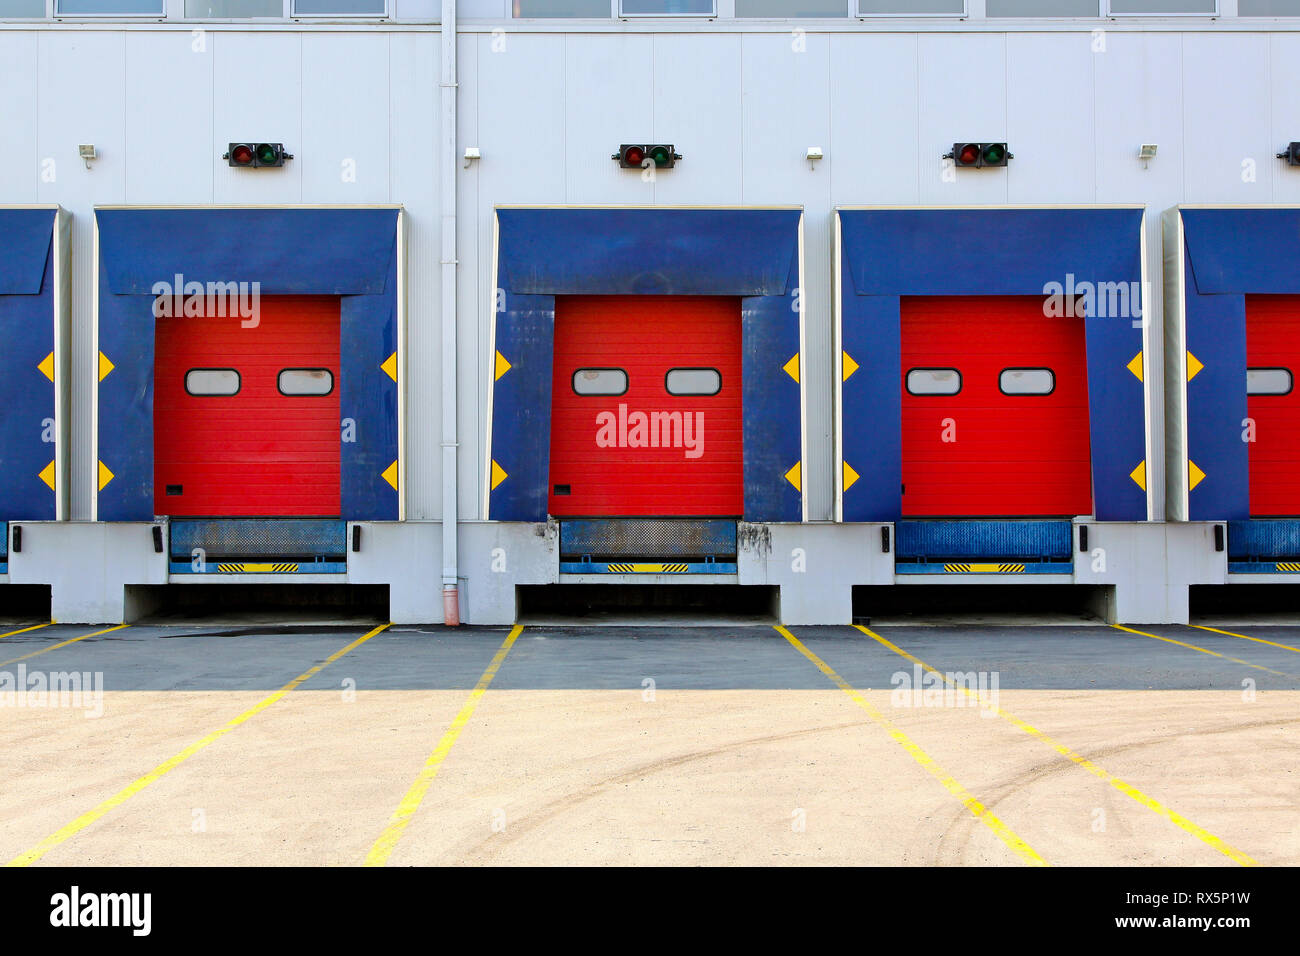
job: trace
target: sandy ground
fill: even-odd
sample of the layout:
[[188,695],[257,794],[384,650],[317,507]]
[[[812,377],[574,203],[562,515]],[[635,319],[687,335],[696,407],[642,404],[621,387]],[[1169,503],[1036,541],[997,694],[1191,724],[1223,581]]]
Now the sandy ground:
[[[828,685],[826,690],[661,690],[646,701],[641,690],[489,690],[453,747],[389,864],[1022,864],[1022,860],[845,693]],[[293,691],[43,856],[41,864],[358,865],[469,694],[463,689],[433,690]],[[1238,690],[1002,690],[1000,705],[1263,864],[1300,864],[1300,691],[1262,691],[1248,702]],[[1227,856],[1012,725],[968,707],[894,708],[885,690],[863,694],[918,746],[1052,865],[1236,865]],[[266,696],[266,691],[108,691],[99,720],[72,709],[0,709],[0,855],[13,858]]]

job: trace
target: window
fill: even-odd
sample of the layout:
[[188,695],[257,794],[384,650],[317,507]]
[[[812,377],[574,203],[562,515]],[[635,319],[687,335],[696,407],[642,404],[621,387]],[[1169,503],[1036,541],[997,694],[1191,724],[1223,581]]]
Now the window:
[[382,17],[386,15],[386,0],[292,0],[292,16],[357,16]]
[[1217,0],[1109,0],[1109,13],[1119,15],[1163,15],[1167,14],[1214,15],[1217,11]]
[[620,0],[620,16],[698,16],[711,17],[715,16],[715,0]]
[[56,0],[56,16],[100,15],[153,16],[162,18],[165,14],[163,0]]
[[284,13],[283,0],[185,0],[185,17],[193,19],[281,18]]
[[1100,0],[986,0],[986,14],[989,18],[1008,17],[1064,17],[1095,18],[1100,16]]
[[921,396],[945,395],[954,395],[960,393],[962,382],[960,372],[955,369],[933,368],[915,368],[908,371],[906,379],[906,388],[909,394]]
[[1292,373],[1287,368],[1248,368],[1247,373],[1247,395],[1286,395],[1292,391],[1293,383]]
[[191,369],[186,373],[185,388],[189,395],[199,397],[226,397],[235,395],[241,390],[241,379],[239,373],[232,369]]
[[517,18],[610,18],[611,9],[608,0],[513,0],[513,16]]
[[722,382],[720,371],[710,368],[678,368],[667,371],[665,378],[665,389],[672,396],[711,396],[719,393]]
[[1300,0],[1238,0],[1238,16],[1287,17],[1293,17],[1300,16]]
[[966,16],[966,0],[857,0],[857,15],[861,17],[882,16]]
[[0,0],[0,18],[44,18],[46,13],[44,0]]
[[848,13],[849,5],[845,0],[735,0],[735,17],[740,18],[779,18],[814,17],[821,18],[844,17]]
[[279,374],[277,383],[280,393],[287,396],[321,396],[328,395],[333,391],[334,381],[332,372],[327,369],[290,368],[282,370]]
[[1008,368],[1001,372],[999,378],[999,387],[1004,395],[1046,395],[1054,392],[1055,382],[1054,371],[1046,368]]
[[572,380],[573,391],[579,395],[604,396],[615,396],[624,394],[628,388],[628,375],[623,369],[579,369],[574,372]]

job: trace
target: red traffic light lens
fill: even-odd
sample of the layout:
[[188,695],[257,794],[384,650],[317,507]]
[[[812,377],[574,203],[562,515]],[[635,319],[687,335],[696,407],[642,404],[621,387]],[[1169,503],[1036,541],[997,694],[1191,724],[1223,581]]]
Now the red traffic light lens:
[[628,146],[624,152],[624,162],[630,166],[640,166],[644,160],[645,156],[643,149],[637,146]]
[[237,165],[251,165],[253,158],[253,151],[249,146],[241,144],[234,147],[231,151],[231,161]]
[[973,165],[978,161],[980,154],[979,146],[976,144],[965,144],[958,153],[958,162],[962,165]]

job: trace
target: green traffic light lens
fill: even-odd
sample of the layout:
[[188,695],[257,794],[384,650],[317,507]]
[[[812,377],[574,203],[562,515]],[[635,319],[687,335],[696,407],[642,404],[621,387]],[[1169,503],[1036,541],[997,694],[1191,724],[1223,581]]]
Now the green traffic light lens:
[[671,157],[666,149],[662,147],[657,147],[651,151],[650,155],[657,166],[666,166]]
[[258,161],[264,165],[270,165],[276,162],[277,156],[275,148],[268,144],[260,144],[257,150]]
[[985,148],[983,155],[984,160],[986,164],[994,164],[1001,163],[1005,155],[1005,151],[1000,144],[991,144]]

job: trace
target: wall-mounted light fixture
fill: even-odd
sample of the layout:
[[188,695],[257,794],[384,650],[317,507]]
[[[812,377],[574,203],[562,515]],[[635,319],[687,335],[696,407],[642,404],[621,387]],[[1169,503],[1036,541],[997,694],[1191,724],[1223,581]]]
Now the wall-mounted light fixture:
[[466,147],[463,155],[464,161],[464,168],[468,169],[473,162],[481,158],[481,153],[479,147]]
[[78,146],[79,157],[83,159],[87,170],[91,169],[90,162],[98,158],[98,154],[95,145],[91,144],[83,144]]
[[1141,144],[1138,153],[1138,159],[1143,162],[1143,167],[1146,168],[1150,160],[1156,156],[1158,148],[1158,144]]

